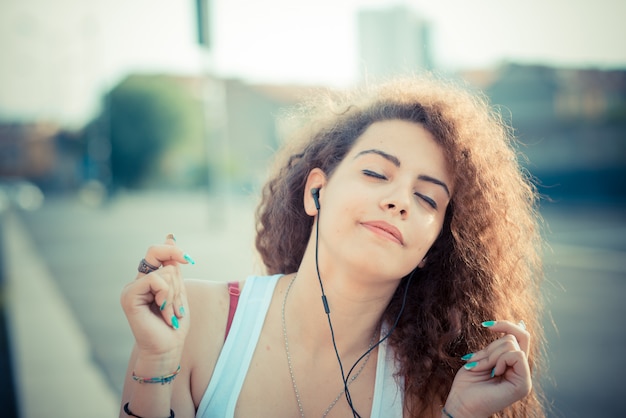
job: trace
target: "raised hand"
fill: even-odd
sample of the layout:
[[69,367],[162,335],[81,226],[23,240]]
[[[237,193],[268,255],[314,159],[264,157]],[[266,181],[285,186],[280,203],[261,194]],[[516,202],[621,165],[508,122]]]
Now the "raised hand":
[[137,348],[141,354],[157,357],[166,354],[180,353],[189,328],[189,318],[188,305],[185,288],[181,274],[179,264],[193,263],[192,259],[176,246],[175,238],[170,233],[163,244],[151,246],[146,253],[143,264],[139,268],[147,273],[139,272],[135,280],[126,285],[121,296],[121,303],[136,341]]
[[528,395],[532,387],[531,373],[528,362],[528,356],[530,344],[530,335],[526,330],[523,322],[516,324],[509,321],[487,321],[482,324],[500,337],[480,351],[466,355],[463,359],[468,362],[457,373],[445,406],[445,413],[455,418],[474,417],[487,417],[501,410]]

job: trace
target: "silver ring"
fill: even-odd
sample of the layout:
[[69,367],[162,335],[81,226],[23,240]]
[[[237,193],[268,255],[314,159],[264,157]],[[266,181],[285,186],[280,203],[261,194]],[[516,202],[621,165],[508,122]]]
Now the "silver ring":
[[159,269],[160,268],[149,263],[143,258],[140,262],[138,267],[138,271],[141,273],[148,274]]

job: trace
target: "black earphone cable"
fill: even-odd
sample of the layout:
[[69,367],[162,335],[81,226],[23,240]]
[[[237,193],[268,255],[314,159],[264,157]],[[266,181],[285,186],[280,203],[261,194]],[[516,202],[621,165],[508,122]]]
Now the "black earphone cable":
[[316,271],[322,295],[321,296],[325,312],[327,316],[333,345],[340,369],[342,379],[344,386],[344,393],[347,401],[353,413],[353,417],[357,418],[361,418],[357,411],[354,408],[349,391],[342,361],[339,354],[337,346],[331,319],[330,316],[330,310],[325,293],[319,269],[319,223],[321,211],[318,206],[318,211],[316,223],[316,233],[315,256]]
[[343,363],[340,357],[336,343],[334,332],[330,315],[330,310],[324,289],[319,269],[319,239],[320,207],[317,206],[316,234],[315,255],[315,262],[317,275],[322,295],[321,296],[325,312],[327,316],[333,345],[340,369],[342,379],[344,386],[344,394],[347,402],[352,411],[354,418],[361,418],[353,405],[348,386],[348,381],[349,377],[357,365],[363,358],[377,347],[384,341],[388,339],[397,326],[400,318],[405,308],[408,292],[408,288],[415,272],[417,267],[412,271],[406,282],[402,305],[393,325],[384,337],[366,351],[352,366],[346,376],[344,370]]
[[399,320],[405,308],[408,293],[408,289],[411,281],[416,270],[415,268],[411,273],[407,280],[405,284],[405,288],[401,307],[399,312],[395,319],[393,326],[389,330],[386,335],[370,348],[356,361],[347,374],[346,379],[348,379],[353,371],[360,361],[364,358],[379,345],[389,338],[392,333],[396,328],[399,322]]

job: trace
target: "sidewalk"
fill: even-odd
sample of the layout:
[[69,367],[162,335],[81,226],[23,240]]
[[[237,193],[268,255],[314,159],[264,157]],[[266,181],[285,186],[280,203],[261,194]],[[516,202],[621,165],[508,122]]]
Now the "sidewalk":
[[80,417],[109,418],[118,416],[119,401],[98,367],[92,360],[90,354],[91,347],[50,274],[45,264],[38,255],[30,237],[16,214],[6,213],[4,221],[4,241],[8,297],[6,313],[10,338],[18,406],[21,418]]

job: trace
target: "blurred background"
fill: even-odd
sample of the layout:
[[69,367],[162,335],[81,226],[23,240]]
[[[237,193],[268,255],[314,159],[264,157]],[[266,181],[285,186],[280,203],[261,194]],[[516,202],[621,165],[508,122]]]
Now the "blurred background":
[[271,158],[288,127],[277,116],[322,89],[344,89],[368,79],[409,72],[434,71],[484,92],[514,128],[527,158],[523,163],[538,181],[547,243],[545,291],[549,365],[544,384],[553,417],[611,417],[623,415],[626,330],[624,325],[626,284],[626,47],[626,3],[619,0],[438,1],[330,0],[299,2],[284,0],[56,0],[0,1],[0,364],[0,397],[4,416],[36,417],[117,415],[124,372],[133,339],[118,302],[122,286],[132,278],[145,248],[171,232],[198,264],[184,267],[185,276],[217,280],[237,280],[261,269],[253,249],[255,202]]

